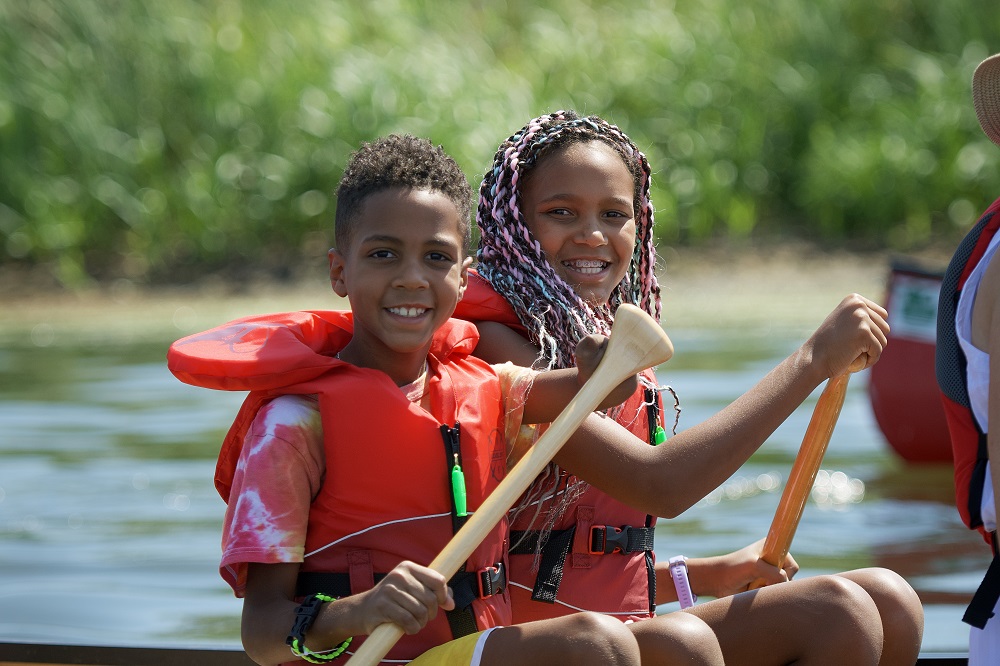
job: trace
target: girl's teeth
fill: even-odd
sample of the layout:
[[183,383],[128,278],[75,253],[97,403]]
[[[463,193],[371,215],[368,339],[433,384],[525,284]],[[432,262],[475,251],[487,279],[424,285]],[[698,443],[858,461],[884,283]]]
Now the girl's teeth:
[[600,272],[606,267],[606,262],[598,260],[577,260],[579,261],[570,262],[569,266],[582,273],[589,274],[595,274]]

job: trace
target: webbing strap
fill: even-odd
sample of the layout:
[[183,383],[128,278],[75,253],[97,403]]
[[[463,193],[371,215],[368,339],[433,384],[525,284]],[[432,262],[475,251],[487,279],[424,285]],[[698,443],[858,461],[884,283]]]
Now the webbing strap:
[[479,632],[475,617],[470,606],[461,610],[457,607],[453,610],[445,612],[451,633],[453,638],[458,638]]
[[[531,599],[545,603],[554,603],[563,577],[567,559],[571,551],[576,529],[575,525],[569,529],[549,531],[547,541],[540,547],[541,557]],[[590,540],[590,554],[598,555],[602,554],[647,552],[647,565],[652,563],[652,556],[654,528],[625,526],[621,528],[605,526],[592,526]],[[541,531],[511,531],[511,555],[532,555],[538,551]],[[655,590],[655,579],[649,576],[654,585],[650,588]]]
[[643,551],[653,551],[655,528],[647,527],[636,527],[626,526],[619,529],[608,526],[593,526],[591,532],[591,554],[610,554],[615,552],[632,553]]
[[[339,598],[350,596],[352,592],[350,582],[350,577],[348,573],[315,572],[300,572],[297,577],[296,588],[296,596],[303,597],[311,594],[320,593]],[[374,581],[377,585],[387,574],[381,573],[374,573]]]
[[[549,537],[541,550],[542,555],[532,594],[533,600],[551,604],[555,602],[557,594],[564,572],[565,564],[572,546],[576,528],[574,526],[564,530],[555,530],[549,533]],[[516,550],[510,550],[511,554],[531,554],[536,553],[539,535],[538,531],[530,531]],[[524,532],[511,532],[511,543],[517,543]]]
[[[445,611],[454,639],[479,631],[471,605],[474,600],[502,593],[507,585],[507,571],[502,561],[494,566],[477,572],[460,571],[449,580],[456,606],[453,611]],[[318,592],[339,598],[352,595],[349,573],[317,572],[300,572],[297,579],[296,596],[304,596]],[[374,573],[375,584],[387,576],[383,573]]]
[[963,617],[963,622],[980,629],[984,629],[989,619],[994,616],[993,610],[1000,599],[1000,556],[995,555],[983,580],[974,595]]
[[644,554],[647,573],[648,597],[650,613],[655,615],[656,603],[656,588],[655,558],[652,551],[646,551]]
[[989,461],[988,448],[988,435],[980,431],[978,423],[973,419],[978,434],[977,457],[969,481],[969,495],[967,505],[970,518],[970,527],[974,529],[983,525],[982,514],[982,502],[985,484],[987,479],[987,465]]

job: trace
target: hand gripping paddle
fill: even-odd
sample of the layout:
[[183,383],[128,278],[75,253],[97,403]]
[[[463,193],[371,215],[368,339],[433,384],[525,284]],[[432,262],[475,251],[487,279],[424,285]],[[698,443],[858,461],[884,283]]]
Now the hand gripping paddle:
[[[587,417],[593,412],[612,389],[633,374],[667,361],[673,355],[673,346],[667,335],[655,321],[639,308],[625,303],[618,308],[606,351],[593,374],[552,424],[455,535],[429,566],[449,579],[460,567]],[[351,666],[375,666],[404,633],[397,625],[387,623],[377,626],[347,663]]]

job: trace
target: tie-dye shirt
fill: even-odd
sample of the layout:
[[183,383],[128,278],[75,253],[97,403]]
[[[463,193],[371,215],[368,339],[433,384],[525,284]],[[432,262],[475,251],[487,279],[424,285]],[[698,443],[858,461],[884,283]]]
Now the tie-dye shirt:
[[[269,564],[303,562],[310,504],[321,489],[325,467],[325,457],[322,426],[317,397],[313,396],[285,395],[270,401],[259,411],[247,433],[234,476],[223,527],[221,573],[239,598],[244,596],[247,567],[249,562]],[[508,363],[493,366],[500,379],[506,417],[506,433],[518,433],[525,390],[530,386],[534,372]],[[422,377],[413,383],[400,388],[412,402],[421,402],[424,382]]]

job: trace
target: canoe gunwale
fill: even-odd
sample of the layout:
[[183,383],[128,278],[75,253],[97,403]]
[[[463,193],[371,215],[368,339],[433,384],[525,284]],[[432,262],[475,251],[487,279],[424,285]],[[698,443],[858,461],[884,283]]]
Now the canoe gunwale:
[[[186,666],[254,666],[254,662],[239,648],[179,647],[110,646],[0,642],[0,666],[44,665],[109,666],[173,666],[180,663]],[[968,654],[956,653],[921,653],[916,666],[967,666]]]

